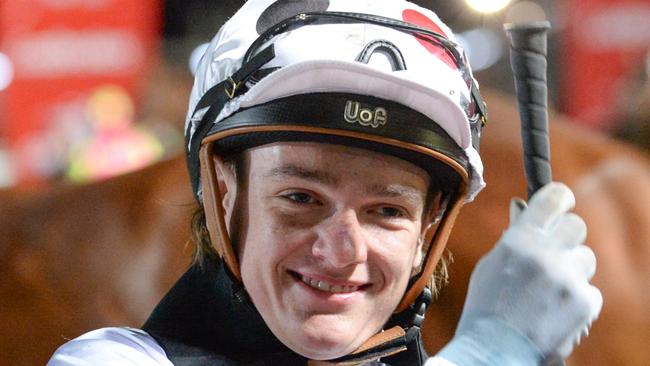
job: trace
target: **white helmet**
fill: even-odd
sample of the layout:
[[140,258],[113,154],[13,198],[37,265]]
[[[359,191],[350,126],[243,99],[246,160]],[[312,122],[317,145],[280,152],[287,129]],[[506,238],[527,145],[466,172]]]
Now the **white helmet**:
[[453,222],[463,203],[472,200],[485,185],[482,176],[483,167],[478,151],[481,129],[486,121],[486,110],[462,48],[456,43],[453,33],[433,12],[403,0],[317,0],[301,1],[249,0],[220,30],[211,42],[198,67],[186,121],[186,141],[188,164],[195,194],[204,207],[212,242],[236,278],[241,280],[238,262],[225,228],[211,155],[223,155],[277,141],[316,141],[356,146],[394,155],[424,168],[448,193],[447,209],[440,222],[428,235],[427,255],[421,272],[411,282],[396,312],[406,309],[425,288],[443,250]]

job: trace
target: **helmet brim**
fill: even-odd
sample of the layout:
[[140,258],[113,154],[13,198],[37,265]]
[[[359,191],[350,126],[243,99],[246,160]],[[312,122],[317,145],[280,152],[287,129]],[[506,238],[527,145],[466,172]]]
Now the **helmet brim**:
[[[398,103],[367,96],[338,93],[313,93],[282,98],[248,108],[242,108],[238,112],[214,125],[202,143],[212,143],[214,152],[220,156],[228,156],[253,147],[283,141],[305,141],[338,144],[367,149],[394,156],[418,166],[428,172],[433,182],[446,193],[455,193],[461,184],[468,186],[469,162],[464,152],[438,124],[422,114]],[[370,116],[380,108],[383,114],[379,124],[373,121],[351,120],[349,107],[356,105],[356,114],[365,113]]]

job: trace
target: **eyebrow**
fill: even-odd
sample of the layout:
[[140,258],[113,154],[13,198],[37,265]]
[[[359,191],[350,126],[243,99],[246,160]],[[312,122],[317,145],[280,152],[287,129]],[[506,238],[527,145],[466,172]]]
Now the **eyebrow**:
[[382,197],[387,197],[392,198],[403,197],[415,204],[423,203],[426,199],[425,193],[413,187],[395,184],[391,185],[375,184],[367,188],[367,193],[375,195]]
[[[321,170],[311,169],[296,165],[283,165],[272,169],[264,175],[265,177],[272,178],[295,177],[307,180],[332,186],[338,185],[339,180],[335,176],[327,172]],[[423,204],[426,199],[426,193],[408,185],[396,184],[387,185],[383,184],[375,184],[368,186],[365,190],[366,194],[382,197],[394,198],[403,197],[415,204]]]
[[333,175],[323,171],[311,169],[295,165],[285,165],[274,168],[264,175],[269,178],[278,177],[295,177],[329,185],[335,185],[338,183],[338,179]]

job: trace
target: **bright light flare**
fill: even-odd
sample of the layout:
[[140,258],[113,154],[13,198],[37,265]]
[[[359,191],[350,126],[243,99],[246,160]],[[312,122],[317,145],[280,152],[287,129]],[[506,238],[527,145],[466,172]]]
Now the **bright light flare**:
[[472,8],[477,11],[483,13],[492,13],[497,12],[505,8],[512,0],[466,0],[467,4]]
[[486,28],[479,28],[470,30],[456,35],[459,42],[463,47],[467,54],[473,71],[481,71],[489,68],[498,62],[504,54],[504,47],[500,38],[496,33]]
[[0,52],[0,91],[4,90],[10,85],[13,80],[14,75],[13,66],[12,62],[7,55]]
[[539,5],[534,2],[530,1],[519,1],[511,6],[508,10],[506,14],[505,21],[507,23],[524,23],[529,22],[542,21],[547,20],[547,16],[543,8]]

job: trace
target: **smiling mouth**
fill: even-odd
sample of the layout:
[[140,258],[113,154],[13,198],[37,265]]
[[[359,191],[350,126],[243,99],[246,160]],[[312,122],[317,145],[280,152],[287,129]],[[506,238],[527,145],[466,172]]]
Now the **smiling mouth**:
[[304,275],[299,274],[295,272],[291,272],[291,275],[298,280],[311,287],[315,289],[320,291],[339,294],[340,293],[350,293],[358,291],[368,286],[369,285],[363,285],[359,286],[355,285],[345,285],[333,284],[326,282],[328,281],[317,280]]

